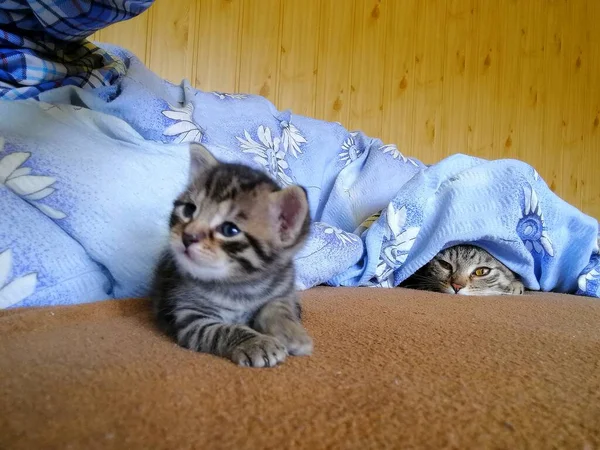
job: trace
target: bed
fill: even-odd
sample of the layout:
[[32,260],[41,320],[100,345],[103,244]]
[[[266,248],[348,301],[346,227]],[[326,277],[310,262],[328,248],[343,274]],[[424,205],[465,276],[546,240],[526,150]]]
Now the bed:
[[156,449],[223,448],[598,448],[600,441],[600,303],[594,299],[549,293],[510,297],[462,297],[401,289],[343,288],[318,287],[304,292],[305,324],[315,340],[314,356],[291,358],[275,369],[240,368],[221,358],[182,350],[155,329],[146,299],[114,300],[63,307],[10,309],[0,312],[0,449],[57,448],[151,448]]

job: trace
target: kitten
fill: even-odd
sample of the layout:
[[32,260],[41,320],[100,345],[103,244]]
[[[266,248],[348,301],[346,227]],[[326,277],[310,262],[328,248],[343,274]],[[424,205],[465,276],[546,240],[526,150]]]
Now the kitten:
[[409,288],[462,295],[518,295],[524,293],[524,286],[517,275],[483,249],[470,245],[457,245],[444,250],[439,253],[428,263],[406,280],[402,282],[399,286]]
[[312,352],[312,341],[300,322],[301,307],[295,288],[294,256],[303,244],[308,232],[310,220],[306,191],[297,185],[281,189],[268,175],[243,165],[219,163],[201,144],[190,144],[191,158],[188,187],[175,202],[170,221],[170,241],[156,268],[151,297],[159,325],[182,347],[227,358],[240,365],[256,367],[271,367],[283,362],[288,354],[306,355]]

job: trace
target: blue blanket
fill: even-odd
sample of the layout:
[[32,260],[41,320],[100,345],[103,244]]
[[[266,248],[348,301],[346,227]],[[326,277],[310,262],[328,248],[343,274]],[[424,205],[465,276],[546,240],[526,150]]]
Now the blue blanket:
[[429,167],[405,155],[395,146],[333,124],[280,111],[260,96],[197,91],[184,82],[180,87],[159,79],[128,52],[115,47],[106,47],[125,62],[128,71],[117,85],[86,91],[76,87],[64,87],[40,94],[40,101],[0,102],[0,308],[74,303],[145,295],[155,259],[166,242],[168,217],[173,199],[183,187],[188,164],[187,142],[200,141],[221,160],[243,162],[266,171],[282,185],[297,183],[307,187],[313,224],[309,241],[297,260],[299,289],[325,283],[336,286],[396,286],[445,247],[468,241],[486,249],[522,277],[527,288],[600,297],[600,258],[598,246],[598,222],[556,197],[532,167],[515,160],[488,161],[458,154]]

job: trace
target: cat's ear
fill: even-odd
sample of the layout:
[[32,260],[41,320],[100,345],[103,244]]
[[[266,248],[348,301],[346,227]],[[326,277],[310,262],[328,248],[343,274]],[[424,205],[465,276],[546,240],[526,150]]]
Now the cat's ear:
[[279,241],[283,248],[293,246],[306,231],[307,219],[309,212],[308,200],[306,191],[301,186],[289,186],[280,191],[277,191],[270,194],[270,201],[271,219]]
[[193,142],[189,146],[190,160],[189,173],[188,178],[191,183],[209,169],[219,164],[217,160],[202,144]]

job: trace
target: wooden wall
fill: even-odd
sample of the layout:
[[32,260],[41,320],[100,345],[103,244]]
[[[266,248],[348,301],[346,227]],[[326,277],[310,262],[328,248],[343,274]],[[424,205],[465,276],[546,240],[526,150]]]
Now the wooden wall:
[[282,109],[342,123],[350,129],[359,129],[395,144],[404,152],[431,163],[457,151],[489,158],[519,158],[535,166],[555,192],[586,212],[600,219],[600,0],[157,0],[146,14],[101,31],[94,38],[130,48],[153,70],[172,81],[188,78],[200,89],[263,94]]

